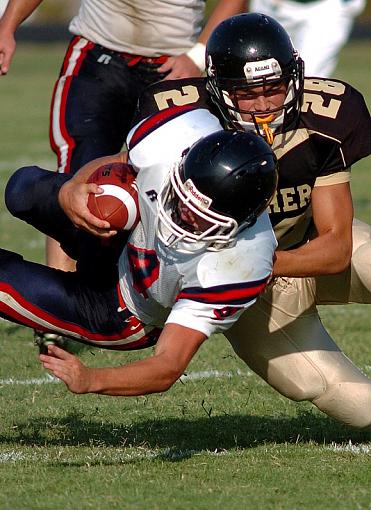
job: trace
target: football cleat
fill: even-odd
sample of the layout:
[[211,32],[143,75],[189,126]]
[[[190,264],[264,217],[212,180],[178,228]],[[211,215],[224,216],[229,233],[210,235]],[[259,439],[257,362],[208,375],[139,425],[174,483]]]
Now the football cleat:
[[56,333],[51,333],[38,330],[34,330],[34,343],[38,348],[40,354],[48,354],[48,345],[55,345],[61,348],[66,350],[67,338],[64,337]]

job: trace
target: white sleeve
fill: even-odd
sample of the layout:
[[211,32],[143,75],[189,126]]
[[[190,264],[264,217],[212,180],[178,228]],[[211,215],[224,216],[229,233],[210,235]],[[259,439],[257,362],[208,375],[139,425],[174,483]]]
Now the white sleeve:
[[177,302],[173,307],[165,323],[175,323],[202,332],[208,337],[217,332],[224,332],[230,328],[242,314],[246,307],[251,306],[256,300],[256,298],[250,302],[248,306],[242,307],[233,307],[217,305],[213,306],[206,304],[184,299]]
[[199,139],[216,131],[222,130],[222,126],[217,118],[207,110],[203,109],[196,109],[178,116],[170,120],[151,131],[146,132],[144,128],[145,120],[131,130],[127,139],[127,144],[130,144],[131,139],[136,136],[136,132],[143,129],[145,132],[140,141],[129,152],[130,163],[135,167],[137,171],[155,165],[161,164],[168,165],[177,161],[181,158],[183,151],[189,147]]

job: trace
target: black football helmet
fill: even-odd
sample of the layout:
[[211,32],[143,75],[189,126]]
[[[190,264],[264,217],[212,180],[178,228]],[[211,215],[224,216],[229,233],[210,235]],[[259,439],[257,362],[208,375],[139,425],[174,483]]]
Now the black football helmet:
[[[267,207],[276,189],[277,181],[277,160],[269,145],[254,132],[232,131],[217,131],[201,139],[182,155],[182,159],[174,165],[158,197],[159,210],[157,232],[160,239],[168,246],[173,246],[180,251],[194,251],[199,248],[214,251],[234,245],[238,232],[254,224],[257,218]],[[196,228],[182,218],[181,209],[185,207],[204,226]]]
[[[230,17],[218,25],[211,34],[206,46],[206,60],[207,88],[213,100],[217,105],[228,124],[237,129],[255,129],[258,133],[266,138],[269,143],[273,143],[273,131],[284,123],[294,122],[299,114],[304,83],[304,64],[298,53],[293,47],[290,37],[281,25],[271,17],[257,13],[248,13]],[[284,83],[286,87],[286,97],[283,105],[278,108],[262,111],[241,110],[234,98],[236,91],[247,91],[253,88],[262,87],[262,95],[264,95],[264,88]],[[250,116],[251,122],[243,121],[240,114],[246,114]]]

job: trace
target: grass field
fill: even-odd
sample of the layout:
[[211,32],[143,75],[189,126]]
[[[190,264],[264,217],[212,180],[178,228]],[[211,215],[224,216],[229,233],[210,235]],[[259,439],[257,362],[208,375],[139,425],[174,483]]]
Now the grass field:
[[[371,509],[371,433],[346,427],[328,418],[307,403],[294,403],[278,395],[239,361],[221,336],[214,337],[205,344],[190,366],[187,374],[167,394],[127,399],[89,395],[77,397],[67,392],[64,385],[53,380],[40,368],[30,331],[1,321],[0,408],[0,509],[145,509],[302,509]],[[48,108],[52,87],[63,53],[62,46],[20,46],[10,74],[0,80],[1,115],[0,136],[2,147],[0,163],[0,185],[2,190],[9,175],[19,166],[32,163],[54,169],[55,161],[48,144]],[[366,306],[333,306],[320,309],[324,322],[344,350],[365,372],[371,375],[371,329],[370,308]],[[43,238],[34,231],[8,215],[0,198],[0,246],[18,251],[36,261],[43,261]],[[363,64],[369,62],[370,42],[351,43],[343,53],[336,76],[348,80],[362,91],[371,108],[371,69]],[[353,188],[357,217],[371,223],[371,157],[354,167]],[[115,365],[137,359],[147,353],[124,354],[86,349],[80,355],[90,366]]]

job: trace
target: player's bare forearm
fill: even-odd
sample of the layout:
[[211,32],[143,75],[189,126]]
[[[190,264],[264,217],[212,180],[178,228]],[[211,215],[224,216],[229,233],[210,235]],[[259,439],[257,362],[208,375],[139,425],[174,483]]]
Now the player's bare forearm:
[[349,266],[351,255],[351,244],[345,243],[330,232],[328,235],[323,235],[309,242],[297,249],[285,251],[276,251],[273,269],[273,276],[305,277],[328,274],[335,274],[343,271]]
[[245,0],[219,0],[209,18],[204,28],[201,33],[195,46],[186,53],[176,56],[170,57],[163,65],[158,68],[158,73],[168,73],[164,80],[170,80],[182,78],[201,76],[204,71],[205,55],[205,45],[213,29],[222,21],[231,16],[245,12]]
[[96,368],[90,369],[90,384],[88,392],[114,396],[136,396],[167,391],[182,374],[183,372],[178,370],[171,366],[170,361],[159,356],[156,356],[142,360],[124,366],[111,368]]
[[246,0],[219,0],[209,18],[204,28],[199,37],[199,41],[205,45],[209,37],[214,28],[221,22],[231,16],[235,15],[240,14],[246,11]]
[[207,338],[201,332],[170,323],[164,329],[157,344],[154,356],[138,361],[128,365],[111,368],[89,368],[83,365],[77,357],[55,346],[49,346],[48,355],[39,355],[44,367],[66,384],[70,391],[77,394],[92,393],[115,396],[135,396],[166,391],[180,377],[201,344]]
[[165,391],[178,379],[181,374],[170,367],[166,366],[160,357],[147,358],[125,366],[97,368],[89,368],[82,364],[77,357],[54,346],[49,346],[48,355],[39,355],[44,367],[65,383],[70,391],[77,394],[94,393],[115,396],[136,396]]
[[284,276],[301,277],[328,274],[335,274],[343,271],[349,266],[352,252],[352,231],[353,209],[349,186],[348,182],[344,184],[315,188],[312,194],[312,204],[313,218],[317,232],[317,237],[297,249],[285,251],[277,251],[273,269],[273,276]]
[[0,20],[0,75],[6,75],[9,69],[16,47],[16,43],[14,35],[16,30],[23,20],[24,20],[35,10],[42,0],[9,0],[6,8]]
[[0,21],[0,25],[4,27],[8,30],[14,33],[14,32],[22,22],[30,16],[42,1],[43,0],[9,0],[6,8]]

